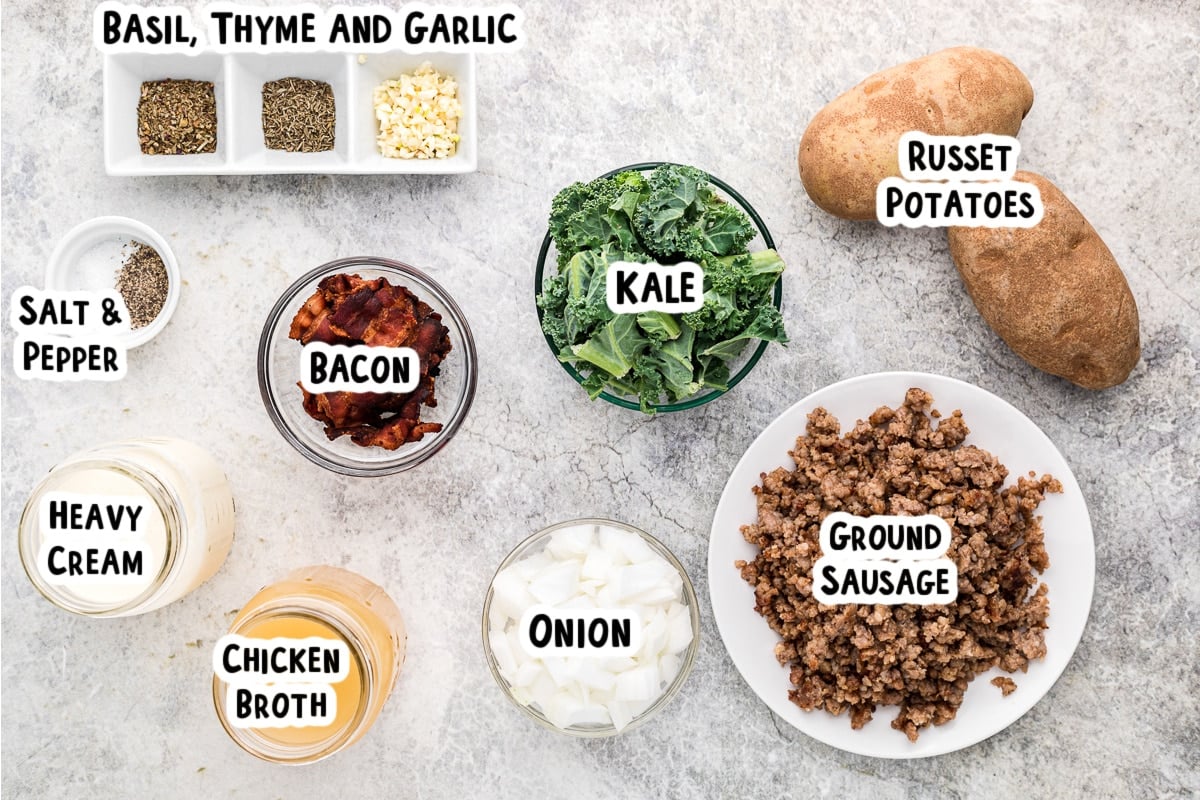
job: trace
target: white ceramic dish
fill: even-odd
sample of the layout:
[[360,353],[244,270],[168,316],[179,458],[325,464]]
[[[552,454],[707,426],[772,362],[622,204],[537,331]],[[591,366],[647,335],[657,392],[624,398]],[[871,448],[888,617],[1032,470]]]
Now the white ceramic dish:
[[126,349],[147,343],[167,325],[178,304],[181,282],[177,260],[165,238],[147,225],[131,218],[116,216],[104,216],[88,220],[71,229],[57,244],[47,264],[44,283],[46,289],[72,291],[114,289],[116,272],[121,267],[128,244],[132,241],[139,241],[152,247],[162,258],[168,277],[168,295],[161,310],[152,322],[141,328],[129,331],[122,339]]
[[[803,732],[831,746],[854,753],[883,758],[915,758],[939,755],[969,746],[999,732],[1022,716],[1051,688],[1068,663],[1086,626],[1094,585],[1094,543],[1086,504],[1069,466],[1045,434],[1017,409],[985,390],[951,378],[931,374],[895,372],[868,375],[836,383],[810,395],[784,412],[759,435],[733,470],[715,514],[709,548],[709,577],[711,600],[718,628],[731,658],[753,691],[777,714]],[[899,709],[881,705],[865,728],[852,730],[847,714],[835,717],[823,711],[805,712],[788,699],[789,672],[776,661],[773,650],[779,638],[754,610],[754,593],[733,565],[736,559],[753,560],[758,550],[743,539],[739,527],[756,521],[756,503],[751,488],[760,482],[760,473],[794,465],[787,453],[805,429],[807,414],[820,405],[841,420],[843,433],[880,406],[901,404],[907,388],[921,387],[933,395],[935,408],[947,413],[960,408],[971,433],[966,442],[990,451],[1010,470],[1009,483],[1030,470],[1053,475],[1062,482],[1064,493],[1048,495],[1036,512],[1043,517],[1045,544],[1052,565],[1040,577],[1049,587],[1050,611],[1046,658],[1032,663],[1027,674],[1015,673],[1018,690],[1006,698],[990,682],[992,677],[1008,674],[996,669],[974,678],[954,721],[924,730],[915,744],[889,725]]]
[[[226,54],[117,54],[104,57],[104,109],[105,165],[108,175],[120,176],[198,174],[342,173],[347,174],[440,174],[473,172],[477,162],[476,130],[475,63],[472,53],[371,53],[361,65],[356,54],[324,53]],[[459,124],[460,139],[455,155],[441,159],[402,159],[382,157],[376,145],[377,128],[371,94],[380,82],[413,71],[427,60],[440,72],[455,78],[463,111]],[[141,152],[137,134],[137,108],[142,82],[174,78],[211,81],[214,85],[218,119],[217,152],[192,155],[146,155]],[[336,107],[335,150],[321,153],[291,153],[266,149],[261,126],[263,83],[286,77],[297,77],[328,82],[333,89]]]

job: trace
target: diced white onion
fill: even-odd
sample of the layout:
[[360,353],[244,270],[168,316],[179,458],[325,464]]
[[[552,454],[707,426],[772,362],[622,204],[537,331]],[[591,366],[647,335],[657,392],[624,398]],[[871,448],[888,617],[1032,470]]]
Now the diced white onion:
[[517,664],[510,646],[508,636],[501,634],[498,636],[491,636],[492,651],[498,666],[502,674],[511,674],[515,675],[517,671]]
[[661,677],[655,660],[651,663],[642,665],[619,674],[616,679],[616,699],[623,701],[634,701],[652,699],[656,698],[660,693],[661,687]]
[[[668,638],[666,648],[667,653],[679,653],[686,649],[694,637],[691,617],[684,612],[672,617],[668,610]],[[683,609],[683,605],[677,605],[678,608]]]
[[[607,526],[581,525],[560,529],[550,536],[546,547],[501,571],[493,582],[493,600],[489,615],[489,639],[501,674],[517,702],[537,708],[556,727],[613,725],[619,731],[627,726],[657,700],[682,668],[681,655],[694,640],[691,618],[683,601],[682,579],[677,570],[635,533]],[[641,647],[633,657],[607,657],[594,653],[536,657],[525,651],[516,627],[527,608],[540,604],[562,609],[632,610],[641,627]]]
[[546,568],[528,584],[529,592],[537,601],[551,606],[555,606],[575,596],[578,591],[579,564],[575,559],[555,564]]
[[581,557],[586,557],[592,549],[595,541],[594,530],[591,526],[573,526],[556,531],[550,536],[546,549],[555,558],[561,561]]

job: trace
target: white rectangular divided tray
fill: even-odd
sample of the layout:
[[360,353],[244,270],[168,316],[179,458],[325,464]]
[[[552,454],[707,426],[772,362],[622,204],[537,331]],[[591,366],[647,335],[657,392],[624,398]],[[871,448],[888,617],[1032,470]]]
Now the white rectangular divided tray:
[[[476,167],[475,63],[473,54],[388,52],[368,55],[362,64],[356,54],[329,53],[215,54],[107,54],[104,63],[104,103],[105,167],[110,176],[198,174],[330,173],[431,174],[472,172]],[[383,158],[376,145],[378,129],[374,114],[373,91],[382,82],[414,71],[427,60],[438,72],[456,79],[462,111],[456,155],[439,159]],[[141,152],[137,131],[137,109],[142,82],[166,79],[204,80],[214,83],[218,128],[216,153],[185,155],[146,155]],[[288,77],[325,81],[333,88],[336,112],[334,150],[317,153],[296,153],[266,149],[261,124],[263,83]]]

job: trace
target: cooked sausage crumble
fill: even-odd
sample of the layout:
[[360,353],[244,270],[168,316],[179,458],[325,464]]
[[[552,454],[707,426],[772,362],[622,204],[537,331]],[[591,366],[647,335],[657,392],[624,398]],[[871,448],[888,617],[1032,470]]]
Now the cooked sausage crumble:
[[[782,665],[790,667],[790,699],[804,710],[822,709],[836,715],[848,711],[852,728],[864,727],[879,704],[901,707],[891,726],[916,741],[922,728],[954,719],[971,679],[995,666],[1012,674],[1045,655],[1044,635],[1049,608],[1046,585],[1035,576],[1049,566],[1040,519],[1033,514],[1047,492],[1062,492],[1061,483],[1049,475],[1020,477],[1013,486],[1002,488],[1009,471],[990,453],[963,442],[969,432],[959,410],[941,420],[928,392],[912,387],[899,408],[881,407],[842,437],[840,423],[823,408],[815,408],[790,454],[796,467],[763,474],[757,487],[758,522],[741,528],[744,539],[760,548],[755,560],[735,562],[743,578],[755,588],[756,609],[782,638],[774,653]],[[819,529],[823,517],[838,510],[859,516],[936,514],[948,522],[954,535],[945,556],[957,562],[958,598],[948,605],[822,605],[812,595],[813,566],[820,556]]]

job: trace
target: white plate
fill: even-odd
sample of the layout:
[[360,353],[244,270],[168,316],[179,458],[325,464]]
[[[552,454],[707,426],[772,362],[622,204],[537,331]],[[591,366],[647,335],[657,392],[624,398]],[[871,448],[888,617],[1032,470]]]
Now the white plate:
[[[361,65],[356,54],[282,52],[269,54],[112,54],[104,58],[104,111],[105,165],[107,174],[121,176],[187,174],[440,174],[473,172],[477,165],[476,132],[475,61],[472,53],[371,53]],[[438,72],[456,79],[462,110],[459,128],[460,139],[454,156],[438,159],[403,159],[382,157],[375,143],[377,131],[372,96],[375,87],[384,80],[412,72],[427,60]],[[137,108],[142,82],[163,79],[203,80],[213,82],[218,116],[217,148],[216,153],[188,155],[146,155],[141,152],[137,134]],[[291,153],[266,149],[261,126],[263,83],[287,77],[297,77],[328,82],[334,93],[336,113],[334,150],[321,153]]]
[[[999,732],[1022,716],[1049,690],[1068,663],[1080,639],[1088,617],[1094,583],[1094,543],[1087,509],[1078,485],[1065,460],[1044,433],[1017,409],[985,390],[954,379],[931,374],[894,372],[873,374],[843,381],[819,390],[785,411],[761,433],[734,468],[716,511],[710,540],[709,573],[711,600],[719,632],[734,663],[754,692],[777,714],[803,732],[831,746],[854,753],[883,758],[916,758],[938,755],[967,747]],[[733,565],[736,559],[753,560],[758,549],[743,539],[739,527],[757,521],[756,501],[750,488],[760,483],[760,473],[794,465],[787,453],[805,430],[808,412],[821,405],[841,421],[843,434],[882,405],[897,407],[910,387],[920,387],[934,396],[933,407],[947,414],[959,408],[971,433],[966,441],[992,453],[1009,469],[1008,485],[1029,471],[1052,474],[1062,482],[1063,494],[1049,494],[1035,513],[1042,515],[1046,549],[1052,564],[1040,578],[1049,588],[1050,613],[1046,635],[1047,657],[1031,663],[1027,674],[1015,673],[1018,689],[1006,698],[989,682],[993,676],[1009,674],[997,669],[974,678],[954,721],[923,729],[916,744],[889,726],[899,707],[879,705],[870,724],[853,731],[847,713],[836,717],[824,711],[805,712],[789,700],[789,670],[778,663],[773,651],[780,638],[754,609],[754,591]]]

